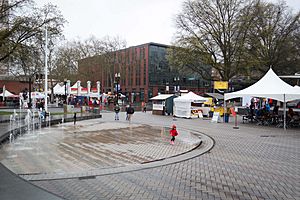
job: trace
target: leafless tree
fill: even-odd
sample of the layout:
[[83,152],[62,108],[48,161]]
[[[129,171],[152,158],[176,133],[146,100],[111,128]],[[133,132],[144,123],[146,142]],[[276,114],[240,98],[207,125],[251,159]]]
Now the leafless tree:
[[17,78],[26,78],[29,82],[30,85],[36,74],[44,74],[45,58],[45,29],[47,29],[48,35],[48,59],[48,70],[51,76],[52,67],[52,53],[56,43],[58,39],[62,37],[62,31],[63,25],[65,21],[60,13],[57,9],[57,7],[52,5],[53,4],[48,4],[41,8],[35,10],[35,12],[27,16],[26,20],[27,22],[26,26],[20,27],[20,30],[15,32],[11,37],[13,42],[18,35],[23,33],[23,29],[27,30],[26,29],[33,24],[44,24],[44,26],[38,27],[36,29],[31,36],[14,47],[14,50],[10,54],[10,60],[11,66],[8,71]]
[[[114,75],[115,51],[126,47],[126,42],[118,37],[109,37],[107,36],[101,39],[98,39],[94,37],[89,38],[83,41],[75,41],[69,42],[61,46],[56,53],[56,65],[55,73],[57,78],[61,80],[67,78],[73,81],[76,81],[76,79],[87,80],[91,79],[91,75],[94,77],[101,77],[100,68],[105,69],[111,80],[111,83],[113,83]],[[85,62],[85,68],[78,73],[78,64],[79,60]]]
[[[180,48],[174,54],[182,52],[184,57],[186,55],[196,63],[199,63],[199,57],[201,62],[210,65],[216,72],[215,79],[228,80],[240,72],[243,61],[242,58],[242,52],[248,29],[253,19],[249,15],[252,3],[252,1],[240,0],[188,0],[184,2],[182,12],[176,16],[177,34],[176,33],[177,38],[174,45]],[[207,65],[194,65],[182,63],[182,67],[186,67],[197,72],[205,78],[210,73],[207,69]]]
[[300,37],[299,39],[300,31],[300,10],[296,14],[286,6],[285,2],[280,2],[276,4],[261,1],[257,1],[253,7],[251,15],[253,16],[254,22],[249,30],[247,37],[245,60],[252,75],[263,74],[271,67],[282,74],[297,72],[300,68],[300,53],[299,49]]

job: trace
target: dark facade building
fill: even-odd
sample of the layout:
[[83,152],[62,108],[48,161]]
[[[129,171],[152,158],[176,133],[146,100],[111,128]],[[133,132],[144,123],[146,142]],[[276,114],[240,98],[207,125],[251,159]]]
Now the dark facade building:
[[196,76],[184,77],[170,67],[166,57],[169,46],[155,43],[148,43],[131,47],[114,52],[110,57],[113,61],[108,66],[107,62],[102,62],[105,58],[102,56],[98,56],[86,58],[79,61],[78,69],[80,78],[83,83],[89,80],[92,81],[92,85],[95,85],[97,80],[101,82],[101,92],[114,92],[117,90],[128,97],[128,99],[139,102],[142,101],[148,101],[151,97],[155,96],[159,93],[175,93],[179,88],[192,91],[199,94],[202,94],[209,91],[210,85],[210,81],[205,81]]

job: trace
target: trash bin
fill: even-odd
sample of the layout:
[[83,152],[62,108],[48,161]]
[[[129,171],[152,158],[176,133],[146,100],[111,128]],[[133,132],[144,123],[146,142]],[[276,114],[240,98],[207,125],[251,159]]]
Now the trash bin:
[[229,121],[229,114],[227,113],[225,113],[225,123],[228,123]]

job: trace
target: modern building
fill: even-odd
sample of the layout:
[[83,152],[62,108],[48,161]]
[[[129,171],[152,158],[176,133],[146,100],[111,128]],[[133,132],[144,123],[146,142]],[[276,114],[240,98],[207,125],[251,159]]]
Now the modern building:
[[[160,93],[173,93],[183,89],[192,91],[198,94],[202,94],[209,91],[210,87],[210,82],[193,75],[188,77],[181,74],[169,65],[166,57],[169,46],[163,44],[151,43],[144,44],[123,49],[117,51],[108,56],[104,55],[91,57],[80,60],[78,64],[79,77],[83,83],[89,80],[92,81],[92,85],[99,81],[101,82],[101,88],[102,92],[120,92],[126,96],[128,100],[137,102],[144,101],[148,102],[150,98]],[[111,62],[106,62],[109,56]]]

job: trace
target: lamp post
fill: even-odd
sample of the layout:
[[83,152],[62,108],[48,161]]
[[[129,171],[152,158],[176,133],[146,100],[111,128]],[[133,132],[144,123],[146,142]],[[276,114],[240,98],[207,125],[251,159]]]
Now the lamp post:
[[175,83],[174,90],[175,93],[179,92],[180,88],[179,90],[179,84],[180,78],[179,77],[175,77],[174,80]]
[[166,82],[166,93],[169,94],[169,82]]
[[64,101],[66,102],[64,102],[66,105],[67,101],[67,85],[66,87],[67,83],[67,79],[65,77],[64,82],[65,90],[65,94],[64,98],[65,96]]
[[119,86],[120,77],[120,73],[115,73],[116,88],[117,96],[117,103],[118,105],[118,100]]
[[48,94],[48,63],[47,59],[48,53],[48,42],[47,27],[45,27],[45,87],[44,91],[45,95],[45,110],[47,113],[48,109],[48,98],[47,100]]

